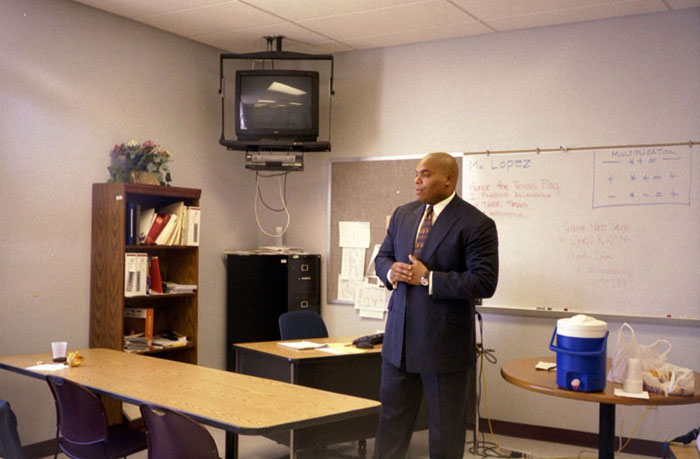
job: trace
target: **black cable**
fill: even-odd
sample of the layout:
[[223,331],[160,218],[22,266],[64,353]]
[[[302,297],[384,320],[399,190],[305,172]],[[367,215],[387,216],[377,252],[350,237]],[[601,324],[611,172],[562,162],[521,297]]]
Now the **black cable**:
[[[480,456],[484,458],[489,457],[505,458],[511,456],[506,456],[498,451],[499,445],[493,442],[486,441],[484,432],[482,430],[481,435],[481,440],[468,441],[467,445],[473,445],[468,448],[468,453]],[[481,339],[481,343],[476,343],[476,351],[478,358],[486,359],[489,363],[496,364],[497,360],[494,349],[484,349],[483,342],[483,322],[481,314],[477,311],[474,312],[479,323],[479,335]],[[476,403],[476,418],[475,422],[478,423],[480,418],[480,405],[482,390],[482,376],[483,364],[478,366],[477,375],[477,385],[478,389]]]

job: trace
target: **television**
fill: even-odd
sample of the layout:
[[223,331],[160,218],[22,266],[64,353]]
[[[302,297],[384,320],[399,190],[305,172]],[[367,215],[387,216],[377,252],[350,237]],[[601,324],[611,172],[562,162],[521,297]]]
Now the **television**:
[[286,70],[237,70],[236,74],[235,109],[235,131],[238,141],[250,141],[257,142],[266,140],[300,142],[315,142],[319,134],[319,73],[314,71]]

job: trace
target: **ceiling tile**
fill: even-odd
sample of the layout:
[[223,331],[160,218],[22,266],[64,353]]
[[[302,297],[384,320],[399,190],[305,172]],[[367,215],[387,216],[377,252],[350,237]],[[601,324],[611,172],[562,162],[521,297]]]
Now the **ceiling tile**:
[[346,43],[358,49],[363,49],[402,45],[412,43],[421,42],[477,35],[488,33],[493,33],[490,29],[477,22],[466,24],[459,24],[416,30],[411,30],[386,34],[371,35],[346,39]]
[[138,20],[155,27],[185,36],[191,36],[215,32],[220,32],[256,26],[262,26],[282,23],[283,20],[254,8],[239,2],[226,2],[208,6],[190,9],[143,18]]
[[446,1],[439,0],[392,7],[368,12],[351,13],[321,18],[299,21],[300,24],[325,35],[346,42],[352,38],[382,34],[404,33],[410,30],[425,30],[427,25],[437,27],[463,23],[467,24],[477,22],[462,11]]
[[[572,9],[598,5],[614,3],[617,0],[508,0],[491,0],[487,1],[479,0],[451,0],[457,5],[466,11],[482,20],[540,13]],[[662,0],[656,0],[657,2],[662,3]]]
[[122,16],[130,18],[142,18],[148,16],[198,7],[208,5],[215,3],[226,3],[237,2],[237,0],[150,0],[146,1],[142,0],[74,0],[77,2],[87,5]]
[[285,0],[240,0],[246,3],[294,21],[359,12],[382,9],[394,6],[415,3],[419,1],[430,1],[428,0],[297,0],[293,1]]
[[613,2],[583,7],[506,17],[483,20],[497,31],[502,31],[555,25],[604,19],[616,17],[650,13],[668,10],[665,5],[657,0],[640,0],[642,1]]

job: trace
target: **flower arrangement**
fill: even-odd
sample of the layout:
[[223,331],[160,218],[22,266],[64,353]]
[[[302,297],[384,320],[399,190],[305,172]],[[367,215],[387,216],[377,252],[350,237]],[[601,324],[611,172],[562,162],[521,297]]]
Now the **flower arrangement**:
[[162,185],[168,185],[171,181],[171,177],[168,164],[171,158],[170,152],[166,149],[161,148],[151,140],[147,140],[141,144],[136,141],[132,140],[125,144],[124,143],[115,145],[110,154],[112,163],[108,168],[111,182],[119,181],[130,182],[139,181],[134,178],[141,173],[146,172],[155,177],[155,181]]

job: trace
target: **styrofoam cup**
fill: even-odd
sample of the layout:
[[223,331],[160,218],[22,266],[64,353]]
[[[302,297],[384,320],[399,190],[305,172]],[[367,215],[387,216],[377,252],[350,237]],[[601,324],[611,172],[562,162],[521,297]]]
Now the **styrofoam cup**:
[[66,362],[67,341],[59,341],[57,342],[52,342],[51,345],[53,357],[54,362]]
[[627,368],[626,375],[625,379],[623,383],[623,390],[628,393],[638,393],[642,392],[643,387],[642,383],[641,368],[641,363],[639,359],[635,358],[629,358],[627,364]]

